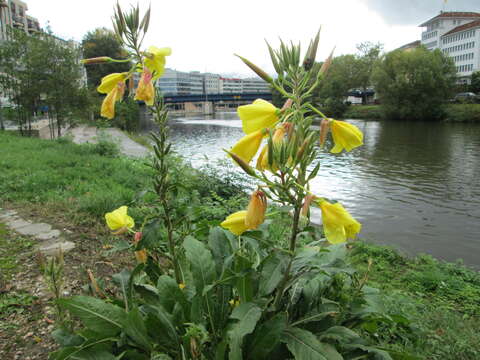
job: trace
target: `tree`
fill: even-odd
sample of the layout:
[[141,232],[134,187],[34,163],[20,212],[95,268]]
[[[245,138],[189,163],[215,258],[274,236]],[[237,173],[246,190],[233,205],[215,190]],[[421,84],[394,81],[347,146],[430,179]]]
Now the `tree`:
[[443,103],[450,98],[456,79],[456,70],[452,59],[442,54],[441,50],[429,51],[423,46],[409,52],[398,50],[388,53],[375,69],[373,77],[376,90],[384,107],[385,115],[389,118],[411,120],[431,120],[440,119],[443,115]]
[[40,33],[35,35],[27,35],[23,31],[12,29],[9,40],[0,43],[0,85],[17,111],[20,130],[30,129],[31,118],[41,105],[47,105],[52,119],[57,121],[57,135],[61,136],[61,130],[67,115],[76,105],[76,101],[83,85],[81,81],[82,76],[81,67],[79,63],[80,56],[79,49],[74,44],[55,37],[51,32]]
[[[105,28],[98,28],[87,33],[82,40],[82,50],[84,58],[93,58],[103,56],[105,56],[117,59],[126,57],[126,53],[113,31]],[[86,66],[88,85],[90,87],[95,87],[101,82],[101,78],[111,73],[122,72],[128,71],[130,68],[130,63],[106,63],[93,66]]]
[[471,77],[471,83],[469,89],[469,91],[473,92],[477,94],[480,93],[480,71],[477,71],[473,73]]
[[366,94],[367,88],[371,85],[372,75],[375,66],[379,60],[381,53],[383,49],[383,44],[379,43],[364,42],[357,45],[357,50],[358,52],[355,57],[356,61],[356,65],[357,71],[355,80],[356,84],[355,87],[361,88],[363,93],[362,103],[366,105]]

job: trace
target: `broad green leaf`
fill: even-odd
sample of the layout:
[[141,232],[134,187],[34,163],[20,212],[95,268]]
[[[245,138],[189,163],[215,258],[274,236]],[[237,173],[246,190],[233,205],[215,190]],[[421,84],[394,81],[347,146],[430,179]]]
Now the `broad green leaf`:
[[183,309],[188,310],[188,303],[185,295],[184,290],[180,289],[176,281],[171,276],[164,275],[158,278],[157,287],[160,298],[160,303],[167,312],[172,313],[175,305],[177,303],[181,305]]
[[264,260],[260,278],[259,286],[259,290],[260,296],[268,295],[274,291],[282,279],[287,268],[288,260],[285,255],[277,254],[272,254]]
[[237,275],[237,279],[235,285],[240,297],[240,301],[244,303],[250,302],[253,298],[254,288],[252,273],[252,264],[247,258],[240,255],[235,255],[235,271]]
[[240,320],[233,324],[228,332],[229,345],[230,349],[229,356],[229,360],[242,360],[243,358],[242,352],[243,338],[247,335],[254,331],[256,325],[262,314],[261,309],[256,305],[252,303],[244,303],[236,307],[232,313],[230,318]]
[[[96,340],[94,339],[87,341],[80,346],[73,347],[68,347],[55,352],[50,354],[49,360],[73,360],[77,359],[82,360],[82,359],[103,360],[112,360],[111,356],[111,351],[113,342],[119,340],[115,338],[106,338],[104,339]],[[99,354],[97,358],[93,357],[97,353]],[[113,359],[117,359],[114,356]]]
[[321,343],[314,334],[304,329],[292,327],[284,331],[282,341],[286,343],[288,349],[297,360],[342,360],[343,358],[330,344]]
[[168,313],[160,306],[154,306],[146,305],[141,309],[146,312],[147,316],[146,321],[146,327],[149,336],[163,345],[171,348],[178,349],[180,345],[180,340],[177,333],[176,328],[172,321],[172,316]]
[[129,285],[131,274],[129,270],[125,269],[123,269],[120,273],[114,274],[112,277],[113,281],[118,285],[121,291],[125,305],[126,310],[128,311],[130,307]]
[[110,336],[118,334],[122,328],[122,324],[126,317],[124,309],[108,303],[96,298],[84,296],[75,296],[69,299],[62,299],[58,300],[59,304],[70,311],[74,315],[78,317],[86,327],[98,333]]
[[159,293],[157,288],[151,285],[147,284],[134,284],[134,287],[136,294],[140,295],[140,296],[145,302],[146,303],[150,305],[158,305],[160,302],[160,298]]
[[281,313],[276,315],[276,316],[257,327],[251,338],[251,344],[249,347],[249,358],[257,360],[268,359],[268,356],[273,349],[279,344],[283,333],[287,325],[287,317],[285,313]]
[[63,347],[75,346],[79,346],[83,344],[85,341],[85,339],[79,335],[73,334],[69,332],[64,329],[57,329],[52,332],[52,336],[57,343]]
[[357,333],[350,329],[346,327],[342,326],[333,326],[322,332],[319,337],[319,341],[324,339],[329,340],[334,340],[340,343],[352,343],[360,337]]
[[393,360],[389,353],[387,351],[376,348],[371,346],[367,346],[359,344],[350,344],[348,345],[344,345],[342,346],[346,349],[358,349],[370,354],[374,354],[375,355],[374,359],[377,360]]
[[110,353],[106,351],[94,349],[90,349],[86,350],[83,350],[71,356],[70,359],[75,360],[118,360],[115,356]]
[[210,230],[208,242],[209,247],[213,255],[215,261],[216,269],[218,275],[220,278],[224,265],[225,259],[232,254],[231,246],[227,237],[223,229],[219,227],[215,227]]
[[192,237],[187,237],[184,242],[183,245],[186,251],[186,256],[190,264],[191,271],[195,275],[194,278],[195,285],[198,293],[202,294],[204,287],[213,283],[215,279],[215,266],[211,252],[206,247],[204,244]]
[[141,348],[149,352],[153,350],[152,342],[148,335],[144,319],[138,308],[134,307],[127,315],[127,317],[124,323],[124,332]]

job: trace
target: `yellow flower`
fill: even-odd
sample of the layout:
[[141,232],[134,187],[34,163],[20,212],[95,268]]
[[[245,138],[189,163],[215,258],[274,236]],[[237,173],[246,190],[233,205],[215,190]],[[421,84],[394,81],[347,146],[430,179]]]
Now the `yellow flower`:
[[261,129],[251,133],[245,136],[236,143],[232,148],[230,152],[235,154],[241,158],[244,162],[249,163],[256,154],[260,146],[265,133],[265,129]]
[[148,68],[144,68],[137,88],[134,100],[143,100],[147,106],[152,106],[153,104],[155,95],[155,91],[154,86],[152,80],[152,73]]
[[163,75],[166,61],[165,57],[171,55],[171,48],[158,48],[154,46],[148,47],[147,53],[148,53],[144,61],[145,66],[149,68],[153,74],[153,80],[156,80]]
[[128,207],[126,206],[122,206],[112,212],[105,214],[105,217],[107,225],[115,234],[120,234],[125,232],[129,229],[134,227],[134,219],[127,215],[127,211]]
[[240,305],[240,301],[239,300],[231,299],[232,300],[228,300],[230,301],[228,302],[231,306],[236,307],[239,305]]
[[332,153],[338,153],[345,149],[346,151],[350,151],[355,148],[363,144],[363,133],[354,125],[341,121],[333,120],[333,118],[330,122],[330,127],[335,145],[331,150]]
[[245,134],[249,134],[261,129],[273,127],[279,120],[279,117],[278,117],[280,110],[270,103],[262,99],[257,99],[251,104],[247,105],[239,106],[237,110],[239,116],[242,121],[243,130]]
[[248,228],[245,222],[247,212],[246,210],[242,210],[234,213],[230,215],[220,224],[223,228],[227,229],[231,232],[236,235],[240,235],[247,230],[248,230]]
[[101,110],[101,116],[111,119],[115,116],[115,103],[122,99],[125,89],[126,73],[114,73],[108,75],[103,78],[100,85],[97,89],[98,92],[107,94],[102,103]]
[[352,217],[344,208],[340,203],[331,204],[327,200],[318,200],[322,215],[323,226],[326,238],[331,244],[336,244],[344,242],[348,239],[352,239],[361,231],[361,224]]
[[256,229],[259,225],[263,223],[265,219],[265,214],[267,206],[267,199],[265,193],[259,190],[252,192],[250,201],[248,206],[245,220],[245,224],[248,229]]
[[179,283],[178,286],[182,291],[186,286],[186,284],[184,283]]

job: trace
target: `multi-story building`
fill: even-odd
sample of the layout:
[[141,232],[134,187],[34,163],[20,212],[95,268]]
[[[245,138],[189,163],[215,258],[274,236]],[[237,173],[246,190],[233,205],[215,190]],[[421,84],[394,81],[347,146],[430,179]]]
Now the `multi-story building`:
[[191,95],[231,93],[241,94],[242,93],[263,93],[271,91],[268,84],[260,78],[249,78],[245,79],[235,78],[228,78],[222,77],[218,74],[210,73],[201,73],[197,71],[187,72],[178,71],[167,68],[157,85],[165,95]]
[[19,29],[23,29],[26,33],[31,33],[40,31],[40,26],[38,20],[35,18],[26,14],[28,7],[26,3],[20,0],[0,0],[0,40],[6,40],[8,32],[7,30],[9,26],[12,26]]
[[468,83],[473,72],[480,70],[480,13],[472,12],[440,12],[440,14],[421,24],[420,27],[427,27],[422,33],[421,44],[430,50],[439,49],[445,54],[451,57],[455,63],[459,82]]

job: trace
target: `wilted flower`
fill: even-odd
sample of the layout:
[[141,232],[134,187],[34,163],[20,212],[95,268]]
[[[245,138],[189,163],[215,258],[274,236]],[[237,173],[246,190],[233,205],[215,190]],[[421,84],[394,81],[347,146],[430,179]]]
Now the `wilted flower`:
[[155,91],[154,86],[152,80],[152,73],[146,66],[143,70],[136,92],[134,100],[140,100],[144,101],[146,105],[151,106],[153,105],[155,95]]
[[352,217],[344,208],[340,203],[332,204],[323,199],[317,201],[321,210],[322,216],[323,226],[326,238],[331,244],[336,244],[344,242],[348,239],[352,239],[361,231],[361,224]]
[[[144,265],[147,261],[148,257],[146,249],[140,249],[142,250],[135,251],[135,256],[139,264],[140,263],[144,263]],[[141,239],[142,237],[142,232],[136,232],[134,236],[134,243],[136,246]]]
[[163,75],[166,61],[165,57],[171,55],[171,49],[166,47],[167,48],[159,48],[152,46],[148,48],[144,62],[145,66],[150,69],[153,74],[153,80],[156,80]]
[[323,146],[326,140],[329,130],[329,126],[330,120],[325,118],[323,119],[322,119],[320,127],[320,138],[319,142],[320,146]]
[[103,57],[99,57],[84,59],[83,58],[80,62],[85,65],[96,64],[110,62],[114,59],[111,58],[106,56],[101,56]]
[[252,193],[250,201],[247,210],[246,218],[245,223],[248,229],[256,229],[259,225],[263,223],[265,219],[265,214],[267,206],[267,199],[265,193],[260,190],[257,190]]
[[343,121],[339,121],[331,119],[330,122],[330,127],[335,145],[331,150],[332,153],[338,153],[345,149],[346,151],[350,151],[355,148],[359,146],[363,145],[363,134],[356,126]]
[[252,104],[240,106],[238,107],[237,112],[242,122],[243,131],[244,131],[246,135],[264,128],[270,128],[274,126],[279,120],[279,114],[280,110],[270,103],[262,99],[256,99]]
[[112,73],[102,78],[102,82],[97,89],[98,92],[107,94],[102,103],[101,110],[101,116],[111,119],[115,116],[115,103],[121,100],[123,96],[125,89],[125,82],[127,73]]
[[121,234],[126,232],[130,229],[134,227],[134,219],[127,215],[128,206],[121,206],[121,207],[109,213],[105,214],[105,217],[107,225],[116,235]]

